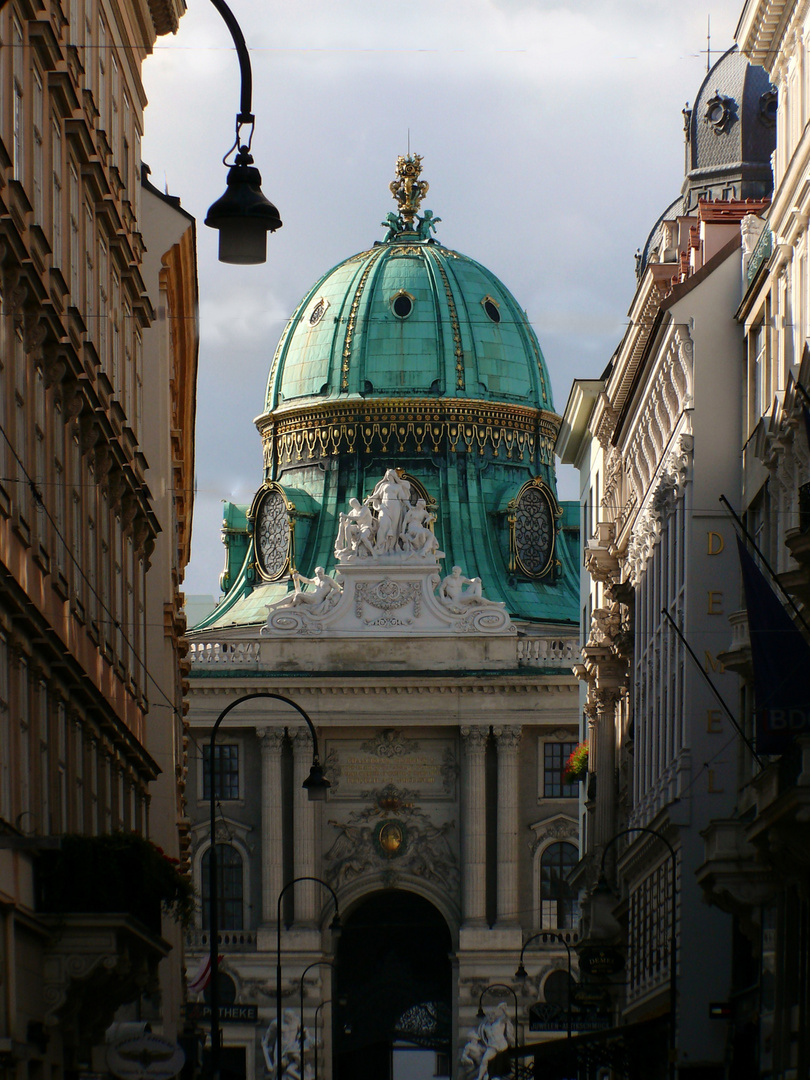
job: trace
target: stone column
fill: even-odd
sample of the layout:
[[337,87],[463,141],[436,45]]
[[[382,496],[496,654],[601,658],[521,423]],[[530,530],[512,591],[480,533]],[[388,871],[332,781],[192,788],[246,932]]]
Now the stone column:
[[620,690],[613,688],[596,690],[595,696],[596,717],[591,729],[596,737],[592,766],[597,778],[596,803],[594,830],[595,845],[602,847],[612,839],[616,830],[616,797],[615,793],[617,709],[620,701]]
[[266,727],[256,728],[256,734],[260,742],[262,767],[261,803],[262,821],[261,868],[262,902],[262,921],[267,924],[276,922],[278,897],[283,885],[282,783],[281,754],[284,737],[284,728]]
[[[294,759],[294,878],[315,876],[315,804],[309,800],[307,792],[302,786],[310,771],[313,753],[313,744],[311,734],[307,728],[299,728],[293,737]],[[295,923],[314,924],[316,916],[316,902],[321,888],[314,882],[308,881],[297,884],[293,887]]]
[[518,753],[522,727],[515,725],[493,727],[497,750],[497,773],[498,787],[497,822],[497,924],[518,923],[518,805],[519,801],[518,782]]
[[463,764],[462,806],[463,818],[463,919],[465,924],[483,924],[486,916],[486,785],[485,779],[486,751],[489,728],[480,726],[462,726]]

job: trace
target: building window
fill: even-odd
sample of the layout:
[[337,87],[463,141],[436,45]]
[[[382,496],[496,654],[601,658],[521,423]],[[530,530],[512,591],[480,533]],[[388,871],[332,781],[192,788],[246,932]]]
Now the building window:
[[562,512],[557,505],[553,495],[541,479],[535,478],[523,485],[514,500],[509,503],[508,511],[510,554],[509,569],[534,578],[543,577],[553,569],[556,527],[555,520]]
[[576,983],[566,970],[554,969],[547,977],[543,986],[543,998],[546,1003],[556,1005],[562,1010],[567,1010],[570,993]]
[[78,168],[72,160],[69,165],[69,227],[70,237],[69,242],[70,250],[69,254],[70,262],[70,294],[72,306],[78,307],[80,302],[80,204]]
[[93,208],[89,202],[85,202],[84,208],[85,230],[85,318],[88,339],[92,341],[96,338],[97,329],[95,316],[97,303],[96,290],[95,263],[95,236]]
[[98,249],[98,333],[96,341],[99,357],[114,385],[114,373],[110,369],[110,358],[108,354],[109,300],[109,262],[107,245],[104,239],[100,239]]
[[0,632],[0,745],[10,749],[0,755],[0,816],[7,821],[12,820],[13,815],[11,798],[12,782],[12,772],[10,748],[12,744],[10,697],[10,667],[11,657],[7,638]]
[[33,212],[34,222],[39,225],[44,224],[44,96],[42,73],[34,66],[32,79],[33,83]]
[[51,124],[51,157],[52,171],[51,194],[51,242],[53,254],[53,265],[60,268],[63,260],[62,241],[63,228],[62,223],[62,134],[59,119],[53,118]]
[[579,794],[579,782],[564,783],[562,777],[563,769],[570,755],[577,746],[577,742],[545,742],[544,747],[544,769],[543,794],[545,798],[577,798]]
[[[242,859],[239,853],[232,845],[219,843],[216,848],[218,926],[220,930],[230,930],[241,929],[243,925],[243,876]],[[203,912],[203,929],[210,928],[210,847],[203,855],[201,862],[201,889]]]
[[578,918],[577,903],[577,892],[567,881],[568,875],[578,860],[578,852],[576,847],[569,843],[562,842],[550,845],[543,853],[541,859],[541,911],[543,928],[552,928],[567,929],[573,928]]
[[24,178],[24,111],[23,104],[25,63],[22,25],[14,18],[12,24],[13,72],[13,175],[15,180],[22,182]]
[[[216,796],[218,800],[234,800],[239,798],[239,747],[235,744],[217,744],[215,748]],[[203,800],[210,800],[211,794],[210,745],[205,745],[203,749]]]

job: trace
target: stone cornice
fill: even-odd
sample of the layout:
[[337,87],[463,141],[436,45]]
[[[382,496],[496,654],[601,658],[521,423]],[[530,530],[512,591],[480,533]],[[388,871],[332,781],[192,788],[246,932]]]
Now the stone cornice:
[[263,439],[266,466],[292,461],[318,460],[345,452],[415,452],[447,450],[454,453],[489,452],[498,457],[520,461],[526,456],[531,462],[538,454],[542,461],[551,462],[561,418],[553,412],[524,406],[461,398],[432,398],[320,401],[314,404],[287,406],[262,415],[255,421]]
[[282,693],[286,691],[298,698],[309,696],[374,696],[383,695],[406,696],[445,696],[477,694],[487,696],[509,694],[517,695],[540,694],[578,694],[578,685],[573,676],[563,675],[545,676],[542,681],[528,680],[518,675],[511,678],[502,676],[490,677],[484,682],[471,678],[467,680],[458,679],[451,672],[426,680],[417,675],[420,683],[412,683],[370,680],[337,682],[319,677],[308,681],[277,678],[269,684],[266,677],[253,681],[230,681],[194,679],[190,692],[190,698],[239,695],[266,690],[272,684],[273,690]]

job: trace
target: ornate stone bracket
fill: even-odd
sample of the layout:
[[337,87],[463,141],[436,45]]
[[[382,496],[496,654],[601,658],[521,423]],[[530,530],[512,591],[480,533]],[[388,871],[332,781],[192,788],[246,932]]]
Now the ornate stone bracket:
[[119,1006],[136,1000],[144,993],[156,988],[158,962],[168,954],[170,947],[166,942],[149,934],[140,924],[125,915],[105,914],[61,914],[39,918],[53,930],[53,936],[45,951],[43,996],[46,1010],[46,1022],[52,1025],[59,1023],[63,1030],[70,1033],[67,1041],[80,1053],[103,1040],[104,1034]]

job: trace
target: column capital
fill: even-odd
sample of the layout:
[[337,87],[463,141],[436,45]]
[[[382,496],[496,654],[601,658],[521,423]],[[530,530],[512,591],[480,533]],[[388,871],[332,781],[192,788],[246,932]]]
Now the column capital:
[[281,727],[264,726],[255,728],[255,733],[260,743],[261,752],[263,756],[267,754],[280,753],[283,743],[285,735],[285,729]]
[[465,752],[468,755],[485,752],[489,733],[489,726],[477,726],[463,725],[460,729],[463,744]]
[[516,751],[519,747],[521,737],[522,729],[521,725],[501,725],[493,727],[493,734],[495,738],[498,749]]
[[296,754],[303,752],[308,750],[311,755],[314,746],[312,735],[307,727],[297,727],[290,735],[294,748]]

